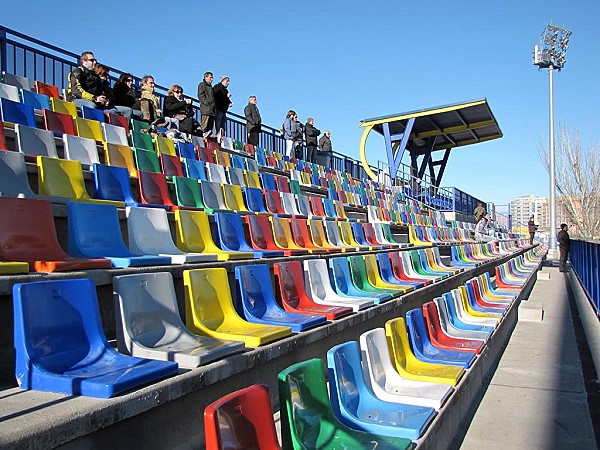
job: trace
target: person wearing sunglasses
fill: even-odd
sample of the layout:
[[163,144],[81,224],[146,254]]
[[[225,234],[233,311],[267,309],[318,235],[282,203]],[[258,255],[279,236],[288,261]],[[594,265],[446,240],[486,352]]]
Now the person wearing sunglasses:
[[[129,73],[123,73],[115,83],[113,87],[114,101],[114,105],[118,107],[126,107],[133,108],[134,105],[140,97],[139,93],[135,88],[133,75]],[[143,115],[140,110],[133,109],[133,115],[139,118]]]
[[67,100],[74,102],[78,107],[85,106],[95,109],[104,105],[107,99],[104,95],[102,82],[94,70],[97,61],[92,51],[84,51],[80,57],[80,65],[68,74]]
[[164,105],[163,112],[166,117],[171,117],[179,120],[179,131],[190,134],[197,134],[199,125],[194,119],[195,112],[191,104],[192,102],[191,98],[183,98],[183,88],[175,83],[167,92],[167,96],[164,98],[163,107]]

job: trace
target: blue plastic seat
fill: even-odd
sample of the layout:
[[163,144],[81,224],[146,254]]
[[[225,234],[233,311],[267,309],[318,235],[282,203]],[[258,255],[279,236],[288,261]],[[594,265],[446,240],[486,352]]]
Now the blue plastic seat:
[[255,264],[235,267],[235,275],[238,291],[238,310],[242,311],[246,319],[251,322],[269,325],[291,326],[293,332],[300,332],[327,322],[324,316],[316,316],[288,312],[284,310],[276,303],[268,267],[266,264]]
[[188,158],[193,160],[197,160],[197,155],[193,144],[186,142],[178,141],[174,143],[177,154],[180,158]]
[[336,257],[329,259],[329,265],[332,272],[332,280],[336,291],[347,296],[356,297],[368,298],[372,300],[377,304],[393,298],[389,293],[379,293],[365,292],[358,289],[354,284],[350,272],[348,261],[346,257]]
[[103,205],[75,202],[69,202],[68,207],[68,228],[69,254],[94,258],[100,257],[110,259],[113,267],[171,265],[171,258],[167,257],[144,255],[140,256],[132,254],[124,244],[116,208],[110,205]]
[[277,191],[277,188],[274,176],[273,174],[264,172],[260,172],[260,176],[263,189],[273,191]]
[[230,157],[232,165],[232,167],[239,169],[245,170],[246,169],[246,165],[245,160],[248,159],[244,157],[239,155],[231,154]]
[[460,366],[467,368],[472,364],[475,359],[475,355],[473,353],[439,349],[432,344],[429,338],[421,308],[409,310],[406,314],[406,323],[407,331],[411,344],[411,348],[418,359],[425,362],[445,365]]
[[204,162],[189,158],[185,158],[183,162],[183,166],[185,177],[192,178],[198,180],[204,181],[208,181]]
[[97,121],[103,123],[105,122],[105,118],[104,113],[101,109],[90,108],[86,106],[81,106],[81,115],[83,118]]
[[36,93],[28,90],[21,89],[20,94],[22,103],[28,105],[32,106],[35,110],[50,109],[50,102],[48,96],[41,94]]
[[21,124],[29,127],[36,128],[34,109],[31,105],[27,105],[22,103],[12,101],[5,98],[0,98],[0,121],[16,124]]
[[247,207],[249,211],[257,213],[267,213],[266,207],[264,201],[262,190],[258,188],[248,187],[243,187],[242,189]]
[[446,307],[446,312],[447,310],[449,320],[452,325],[458,329],[472,331],[485,332],[491,334],[495,327],[486,325],[480,325],[473,323],[468,323],[460,319],[458,312],[456,309],[456,305],[453,298],[452,293],[448,292],[442,294],[442,302]]
[[425,286],[425,282],[414,281],[400,280],[394,275],[389,256],[390,255],[386,252],[380,253],[375,254],[377,261],[381,277],[386,283],[405,285],[412,286],[416,289]]
[[357,341],[350,341],[332,347],[327,353],[327,357],[329,377],[329,389],[332,408],[337,417],[347,426],[370,433],[389,436],[402,437],[414,440],[419,439],[435,415],[435,408],[391,402],[379,399],[365,381],[361,364],[360,350]]
[[178,373],[178,364],[171,362],[146,360],[117,353],[108,343],[102,329],[95,286],[91,279],[67,279],[14,284],[13,291],[15,334],[14,342],[16,353],[15,376],[21,388],[77,395],[108,398]]
[[283,251],[261,251],[253,249],[246,240],[240,215],[236,213],[219,212],[215,212],[214,217],[217,227],[218,245],[222,250],[233,251],[252,252],[256,258],[271,257],[280,257],[284,255]]
[[128,206],[139,207],[137,206],[149,207],[164,208],[164,205],[160,205],[142,204],[137,201],[132,194],[129,176],[129,172],[125,167],[109,166],[101,164],[92,164],[92,170],[94,181],[94,198],[100,199],[122,201]]

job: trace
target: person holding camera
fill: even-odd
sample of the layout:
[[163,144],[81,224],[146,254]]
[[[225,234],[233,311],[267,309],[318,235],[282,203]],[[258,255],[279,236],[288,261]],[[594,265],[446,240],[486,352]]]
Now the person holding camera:
[[530,237],[530,245],[533,245],[534,238],[535,232],[538,228],[538,225],[535,224],[534,219],[534,215],[531,215],[531,216],[528,222],[528,230]]

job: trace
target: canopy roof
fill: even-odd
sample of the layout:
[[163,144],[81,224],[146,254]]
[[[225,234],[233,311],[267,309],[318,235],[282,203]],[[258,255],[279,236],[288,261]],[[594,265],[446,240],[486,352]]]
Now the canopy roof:
[[373,126],[373,130],[383,135],[383,123],[389,124],[391,136],[403,134],[410,118],[416,118],[409,139],[407,150],[418,153],[420,149],[425,149],[427,145],[426,139],[436,136],[435,144],[432,150],[440,150],[453,148],[486,141],[502,137],[502,132],[485,98],[483,99],[420,110],[363,120],[360,125],[362,127]]

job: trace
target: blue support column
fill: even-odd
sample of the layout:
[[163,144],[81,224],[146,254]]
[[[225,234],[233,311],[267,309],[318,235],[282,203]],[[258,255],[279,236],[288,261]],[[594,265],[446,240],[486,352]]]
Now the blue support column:
[[390,177],[393,183],[395,180],[397,171],[400,166],[403,155],[406,149],[415,119],[411,117],[408,121],[404,132],[400,134],[391,135],[388,123],[383,123],[382,126],[383,134],[387,157]]

